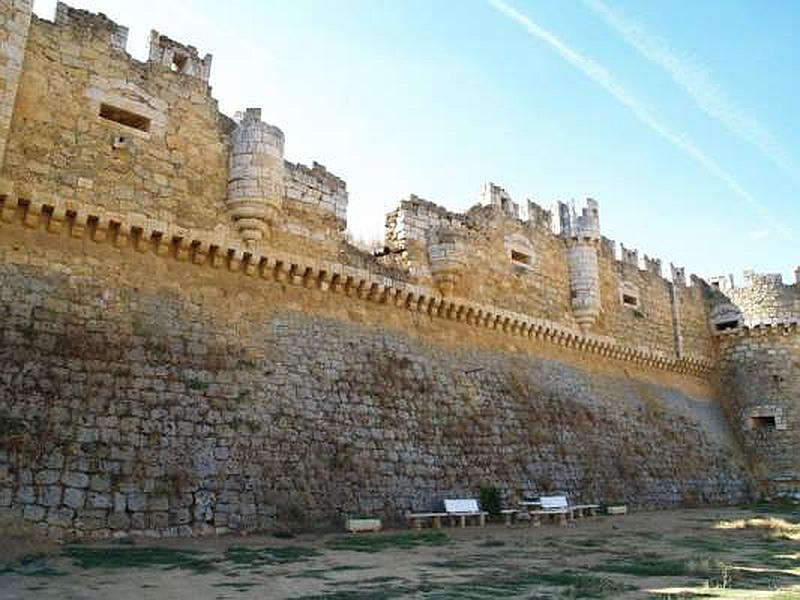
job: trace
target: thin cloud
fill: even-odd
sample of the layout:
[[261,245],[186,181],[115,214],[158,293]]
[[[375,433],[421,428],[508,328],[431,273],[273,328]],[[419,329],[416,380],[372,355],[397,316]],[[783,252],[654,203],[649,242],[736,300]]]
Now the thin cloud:
[[527,30],[530,35],[548,44],[565,60],[581,71],[592,80],[603,88],[631,111],[644,124],[664,139],[691,157],[707,171],[725,183],[732,191],[749,205],[769,227],[791,241],[796,239],[794,233],[775,220],[764,205],[748,191],[714,159],[706,154],[684,135],[673,131],[648,110],[635,96],[630,93],[599,63],[573,49],[556,36],[501,0],[489,0],[489,4],[498,11]]
[[800,171],[796,163],[766,127],[754,117],[748,114],[713,81],[706,70],[683,57],[671,47],[648,32],[640,25],[627,19],[600,0],[584,0],[584,4],[603,19],[611,28],[621,35],[624,41],[636,50],[646,59],[664,69],[678,86],[694,101],[703,112],[723,125],[727,130],[751,144],[765,157],[795,178],[800,178]]
[[758,229],[750,231],[747,233],[749,239],[756,241],[765,239],[769,237],[771,232],[769,228],[761,228],[763,229]]

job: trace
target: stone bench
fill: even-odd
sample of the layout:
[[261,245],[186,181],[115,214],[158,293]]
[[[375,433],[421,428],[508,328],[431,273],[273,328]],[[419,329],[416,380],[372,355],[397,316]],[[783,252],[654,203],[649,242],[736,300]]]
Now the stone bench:
[[452,525],[457,518],[460,523],[460,527],[465,528],[468,516],[477,518],[479,526],[484,527],[487,513],[480,510],[477,500],[473,499],[445,499],[444,502],[446,514],[450,517]]
[[432,527],[438,529],[442,527],[442,518],[448,516],[448,513],[438,512],[427,512],[425,513],[407,513],[406,518],[411,529],[418,530],[422,529],[425,522],[430,522]]
[[574,517],[581,518],[585,516],[595,516],[601,508],[599,504],[583,504],[581,505],[572,505],[573,513]]
[[530,511],[533,525],[537,526],[541,524],[541,517],[545,516],[549,517],[560,525],[566,525],[567,520],[573,518],[573,508],[569,506],[568,501],[566,496],[560,495],[558,496],[541,496],[538,502],[540,508]]

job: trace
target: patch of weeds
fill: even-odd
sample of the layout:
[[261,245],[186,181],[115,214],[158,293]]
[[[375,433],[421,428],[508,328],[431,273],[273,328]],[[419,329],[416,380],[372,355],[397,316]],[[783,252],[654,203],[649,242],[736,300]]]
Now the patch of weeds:
[[661,592],[652,594],[648,596],[648,600],[694,600],[704,598],[710,598],[719,597],[715,592],[710,592],[682,591],[680,592],[675,592],[667,593]]
[[344,590],[329,591],[317,594],[296,597],[295,600],[392,600],[396,598],[400,598],[414,593],[414,589],[406,586],[388,587],[384,585],[377,589],[368,587],[360,589],[355,588]]
[[428,563],[426,565],[435,568],[440,568],[458,570],[470,570],[478,568],[495,567],[500,567],[504,566],[493,562],[489,564],[485,555],[478,555],[474,556],[470,556],[451,558],[439,560]]
[[280,539],[292,539],[297,536],[295,533],[289,530],[277,530],[272,533],[273,537]]
[[452,584],[443,584],[422,597],[432,600],[443,600],[447,598],[496,598],[513,596],[521,594],[535,586],[546,586],[564,588],[560,597],[575,598],[595,598],[614,597],[623,592],[634,588],[617,582],[609,578],[570,571],[554,573],[528,571],[511,575],[500,574],[479,577],[469,581]]
[[598,571],[640,576],[681,576],[698,573],[693,571],[688,560],[684,559],[672,559],[653,554],[641,555],[611,560],[597,565],[593,568]]
[[203,391],[208,390],[209,384],[200,380],[196,378],[188,378],[184,381],[187,387],[192,390],[199,390]]
[[754,511],[759,513],[776,514],[792,514],[797,515],[800,505],[797,503],[787,498],[779,498],[770,502],[762,501],[740,507],[745,509]]
[[729,550],[730,545],[720,540],[706,538],[688,537],[673,539],[668,541],[672,546],[684,547],[710,553],[722,553]]
[[[425,581],[413,587],[405,583],[392,585],[390,580],[372,580],[373,585],[380,582],[380,586],[370,587],[354,587],[311,596],[304,596],[301,600],[385,600],[402,597],[413,597],[428,600],[466,600],[503,598],[522,594],[536,585],[562,588],[559,598],[601,598],[618,596],[622,592],[635,588],[614,581],[608,578],[568,571],[557,573],[543,573],[530,571],[511,575],[501,574],[484,575],[456,583],[449,583]],[[537,598],[552,597],[539,594]]]
[[320,556],[320,552],[312,548],[296,546],[291,546],[271,548],[254,548],[238,546],[232,546],[226,550],[224,556],[226,560],[238,565],[244,565],[252,567],[261,566],[281,565],[304,561],[314,557]]
[[215,569],[214,563],[198,551],[158,547],[96,547],[68,546],[62,554],[72,559],[77,566],[84,569],[103,568],[107,569],[128,568],[161,568],[165,570],[182,569],[188,570],[198,574],[207,573]]
[[362,535],[341,536],[327,542],[326,546],[334,550],[346,550],[360,552],[377,552],[391,548],[408,549],[423,545],[432,545],[436,546],[445,544],[448,540],[447,534],[439,530],[430,530],[419,533],[405,532],[386,534]]
[[[404,581],[402,578],[394,576],[376,576],[371,578],[361,579],[356,583],[361,586],[371,586],[387,584],[387,583]],[[333,582],[331,585],[337,586],[342,585],[350,585],[355,582],[347,581],[341,581],[337,582]]]
[[722,565],[715,574],[707,580],[707,586],[713,588],[724,589],[728,588],[745,589],[775,589],[779,588],[782,580],[787,577],[798,577],[781,571],[757,570],[726,565]]
[[760,567],[766,566],[781,569],[795,569],[800,567],[800,555],[796,546],[786,547],[788,546],[780,545],[766,550],[758,549],[760,551],[747,557],[756,563]]
[[608,542],[608,540],[600,538],[567,538],[562,542],[569,548],[568,552],[586,554],[603,551]]
[[336,565],[326,568],[308,569],[295,573],[290,574],[285,577],[290,578],[303,578],[324,579],[328,579],[328,575],[338,572],[354,571],[359,570],[366,570],[370,567],[366,567],[354,565]]
[[256,587],[260,584],[256,582],[222,582],[220,583],[214,583],[212,587],[223,588],[231,588],[237,591],[246,591],[251,588]]
[[38,553],[24,556],[18,560],[10,563],[3,567],[0,567],[0,575],[7,574],[12,574],[39,577],[58,577],[66,574],[53,568],[48,563],[48,559],[47,555]]

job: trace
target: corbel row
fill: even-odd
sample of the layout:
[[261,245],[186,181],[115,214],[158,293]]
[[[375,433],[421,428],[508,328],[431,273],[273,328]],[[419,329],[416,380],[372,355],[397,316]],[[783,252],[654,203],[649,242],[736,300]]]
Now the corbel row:
[[213,233],[184,228],[136,214],[122,215],[83,205],[72,205],[55,199],[13,200],[0,195],[0,222],[9,223],[19,222],[30,228],[42,227],[54,234],[67,230],[69,236],[80,239],[88,238],[97,243],[107,243],[118,248],[131,248],[139,252],[153,252],[159,256],[197,265],[203,265],[286,284],[338,294],[425,314],[433,318],[445,319],[615,360],[629,362],[638,366],[700,376],[708,375],[714,367],[710,361],[689,357],[677,358],[617,344],[613,338],[584,333],[553,322],[456,298],[445,298],[432,289],[348,266],[277,252],[265,254],[244,247],[237,238],[215,237]]

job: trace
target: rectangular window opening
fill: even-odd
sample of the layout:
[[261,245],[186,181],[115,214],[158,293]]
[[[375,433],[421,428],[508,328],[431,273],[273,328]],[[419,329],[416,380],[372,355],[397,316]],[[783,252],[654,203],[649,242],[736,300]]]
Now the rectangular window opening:
[[776,427],[776,421],[775,416],[755,416],[750,418],[754,429],[766,430],[775,429]]
[[150,126],[150,119],[141,115],[110,105],[101,103],[99,117],[148,133]]
[[530,266],[530,256],[521,252],[515,250],[511,250],[511,258],[514,263],[516,263],[527,266]]
[[627,294],[623,294],[622,299],[623,303],[627,306],[636,308],[639,304],[639,301],[637,297]]
[[731,321],[727,321],[721,322],[716,324],[716,330],[719,331],[729,330],[737,328],[739,325],[739,320],[733,320]]

